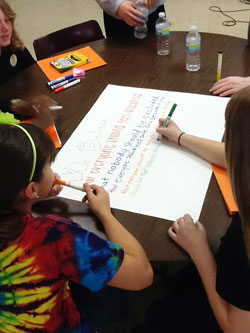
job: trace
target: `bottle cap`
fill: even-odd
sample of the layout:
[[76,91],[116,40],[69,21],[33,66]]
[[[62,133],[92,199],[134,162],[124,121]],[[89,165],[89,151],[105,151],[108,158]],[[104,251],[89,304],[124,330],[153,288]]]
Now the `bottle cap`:
[[159,12],[159,17],[162,17],[160,18],[165,17],[165,12]]
[[197,31],[197,26],[193,25],[190,27],[190,31]]

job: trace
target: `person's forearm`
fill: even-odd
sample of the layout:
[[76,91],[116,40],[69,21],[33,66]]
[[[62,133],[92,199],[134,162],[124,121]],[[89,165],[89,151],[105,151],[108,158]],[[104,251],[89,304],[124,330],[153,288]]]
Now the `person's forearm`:
[[126,253],[134,256],[136,254],[142,255],[148,262],[148,260],[144,251],[142,247],[138,241],[122,226],[114,216],[110,213],[111,214],[106,214],[99,217],[101,220],[104,227],[107,238],[112,242],[120,245]]
[[210,249],[208,248],[206,253],[199,254],[192,256],[192,258],[196,266],[199,273],[205,289],[212,309],[216,319],[223,332],[230,332],[229,312],[228,307],[228,303],[220,297],[216,290],[216,263],[212,253]]
[[191,151],[210,162],[223,167],[226,168],[225,148],[225,144],[223,142],[219,142],[187,134],[183,134],[181,137],[180,144],[183,147],[187,148]]

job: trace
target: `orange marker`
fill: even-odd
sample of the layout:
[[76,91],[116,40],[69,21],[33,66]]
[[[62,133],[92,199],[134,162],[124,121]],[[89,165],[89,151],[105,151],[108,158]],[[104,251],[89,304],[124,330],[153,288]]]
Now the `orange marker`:
[[83,186],[72,185],[71,183],[60,179],[56,179],[56,177],[54,180],[54,184],[58,184],[70,187],[71,188],[82,191],[83,192],[84,192],[83,190]]

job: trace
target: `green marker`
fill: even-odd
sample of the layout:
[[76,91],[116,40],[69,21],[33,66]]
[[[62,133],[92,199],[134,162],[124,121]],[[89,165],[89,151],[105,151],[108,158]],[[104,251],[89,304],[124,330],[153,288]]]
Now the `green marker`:
[[[177,107],[177,104],[174,103],[168,115],[164,121],[162,127],[163,128],[165,128],[170,120],[174,112],[176,107]],[[158,134],[157,140],[159,141],[161,138],[161,134]]]

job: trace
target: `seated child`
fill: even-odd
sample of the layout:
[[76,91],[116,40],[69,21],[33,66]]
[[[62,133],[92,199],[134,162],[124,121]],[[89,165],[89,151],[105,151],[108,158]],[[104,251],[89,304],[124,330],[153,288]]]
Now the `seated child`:
[[86,194],[83,200],[103,224],[108,240],[105,240],[86,230],[76,223],[56,216],[45,216],[33,217],[31,211],[33,204],[51,195],[57,194],[60,190],[59,185],[54,185],[54,174],[50,167],[55,155],[54,143],[42,129],[30,124],[21,125],[0,125],[0,181],[1,185],[0,204],[0,298],[1,302],[0,321],[0,332],[46,332],[57,333],[66,332],[85,333],[89,332],[89,319],[82,309],[78,309],[72,298],[68,285],[69,281],[82,285],[94,292],[101,290],[106,285],[129,290],[138,290],[149,286],[152,282],[153,274],[151,266],[143,249],[137,241],[116,219],[111,213],[108,194],[104,189],[96,185],[84,184],[83,188]]

